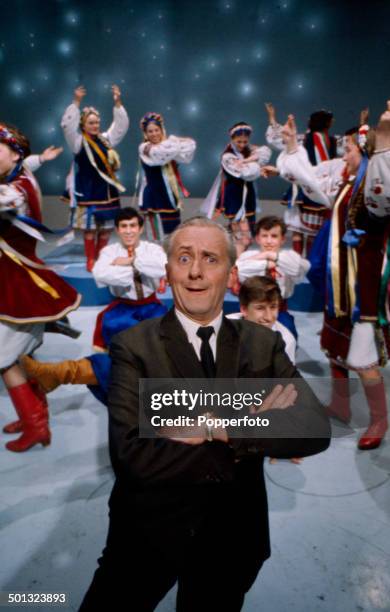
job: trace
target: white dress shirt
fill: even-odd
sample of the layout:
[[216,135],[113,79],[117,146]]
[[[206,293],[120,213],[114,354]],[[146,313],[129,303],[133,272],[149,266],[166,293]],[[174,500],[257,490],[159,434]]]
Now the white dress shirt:
[[[175,308],[175,314],[187,335],[188,340],[192,345],[199,360],[201,359],[200,354],[202,339],[197,334],[199,327],[203,327],[199,323],[189,318]],[[219,315],[205,327],[214,327],[214,332],[209,339],[209,343],[215,360],[216,360],[217,342],[217,338],[222,322],[223,314],[221,310]]]

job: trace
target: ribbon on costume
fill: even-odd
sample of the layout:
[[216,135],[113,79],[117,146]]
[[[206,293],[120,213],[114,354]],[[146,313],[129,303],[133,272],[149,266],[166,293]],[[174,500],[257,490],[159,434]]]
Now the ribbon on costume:
[[341,309],[340,290],[340,267],[339,263],[340,251],[340,241],[338,217],[338,210],[344,198],[351,188],[350,182],[342,188],[336,201],[333,209],[330,233],[330,238],[328,243],[327,264],[327,307],[330,317],[339,317],[345,314]]
[[[102,178],[108,183],[115,187],[118,191],[122,192],[126,191],[125,187],[119,183],[108,161],[107,157],[97,144],[83,131],[83,145],[86,152],[89,160],[91,164]],[[107,174],[106,174],[97,166],[95,158],[94,159],[93,150],[101,160],[106,168]]]
[[52,287],[42,278],[36,273],[29,269],[18,257],[15,253],[7,250],[2,249],[3,253],[8,257],[15,263],[20,266],[28,273],[35,285],[39,287],[42,290],[50,294],[53,299],[58,299],[61,297],[56,290]]

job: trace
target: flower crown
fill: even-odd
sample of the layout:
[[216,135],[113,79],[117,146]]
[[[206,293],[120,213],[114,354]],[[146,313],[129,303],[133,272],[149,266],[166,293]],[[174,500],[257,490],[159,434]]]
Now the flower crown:
[[14,134],[4,125],[0,123],[0,141],[19,154],[23,159],[25,156],[25,150],[23,146],[21,146]]
[[231,138],[235,136],[242,135],[246,135],[250,136],[253,131],[253,130],[252,126],[246,123],[243,122],[233,126],[229,131],[229,134]]
[[146,129],[148,124],[152,122],[157,124],[162,130],[164,126],[164,121],[162,115],[154,112],[149,112],[144,115],[140,121],[140,128],[144,133]]

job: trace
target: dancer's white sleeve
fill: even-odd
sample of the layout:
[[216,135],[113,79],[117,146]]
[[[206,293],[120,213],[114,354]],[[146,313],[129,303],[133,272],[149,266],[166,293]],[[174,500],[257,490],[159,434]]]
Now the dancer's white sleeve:
[[63,130],[64,136],[71,151],[75,154],[79,153],[81,149],[82,145],[82,136],[79,130],[80,118],[80,109],[76,104],[72,103],[66,109],[62,118],[61,122],[61,126]]
[[140,249],[136,251],[136,256],[133,264],[140,273],[150,278],[159,279],[166,276],[166,268],[167,258],[165,253],[161,246],[151,243],[144,242],[143,245],[142,252]]
[[384,217],[390,215],[390,150],[375,153],[369,161],[365,184],[365,203],[369,211],[374,215],[380,217]]
[[225,171],[229,174],[233,176],[250,182],[254,181],[260,177],[260,173],[261,167],[259,163],[255,161],[245,164],[241,164],[241,160],[235,155],[232,153],[225,153],[222,157],[222,166]]
[[334,202],[334,199],[344,181],[343,174],[345,167],[345,162],[341,159],[335,159],[322,162],[314,167],[310,162],[306,151],[303,146],[299,146],[294,152],[290,153],[284,151],[277,157],[277,167],[282,178],[301,187],[306,195],[313,201],[317,203],[331,208]]
[[27,168],[30,172],[35,172],[41,167],[42,163],[40,160],[40,155],[36,154],[32,154],[25,158],[23,162],[23,166]]
[[278,252],[277,269],[287,276],[291,277],[295,284],[302,281],[310,268],[310,262],[291,249],[283,249]]
[[[171,135],[160,143],[155,145],[151,145],[147,142],[143,143],[139,146],[139,153],[142,161],[149,166],[162,166],[172,161],[176,161],[179,163],[191,163],[196,147],[196,142],[189,138],[181,138]],[[145,149],[149,148],[149,151],[145,153]]]
[[118,107],[114,105],[113,112],[113,121],[111,125],[107,131],[102,134],[108,140],[110,144],[113,148],[117,146],[122,140],[126,134],[128,130],[129,126],[129,120],[127,112],[123,105]]
[[262,276],[266,274],[267,270],[267,260],[255,258],[257,252],[252,250],[251,251],[247,251],[241,254],[236,263],[240,283],[244,282],[246,279],[257,275]]

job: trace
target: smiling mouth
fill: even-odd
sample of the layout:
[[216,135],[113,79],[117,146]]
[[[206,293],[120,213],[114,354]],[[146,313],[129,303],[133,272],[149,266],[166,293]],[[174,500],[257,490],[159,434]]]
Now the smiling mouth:
[[202,292],[206,290],[205,288],[198,288],[186,287],[187,291],[193,292],[197,293],[195,292]]

